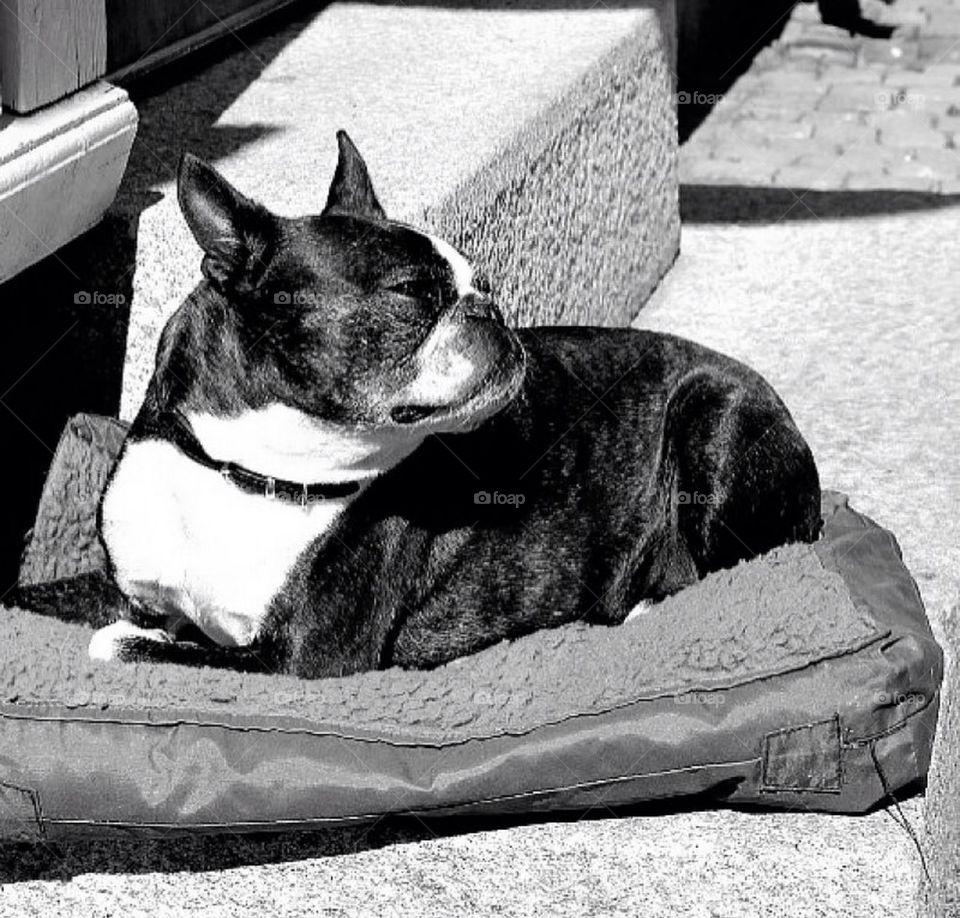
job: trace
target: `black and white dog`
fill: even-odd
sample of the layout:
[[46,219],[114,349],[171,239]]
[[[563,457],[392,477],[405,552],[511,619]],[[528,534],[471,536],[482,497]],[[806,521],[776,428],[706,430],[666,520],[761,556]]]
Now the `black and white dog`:
[[196,157],[185,156],[179,175],[179,204],[204,253],[202,282],[169,320],[160,341],[154,375],[102,500],[100,522],[115,581],[130,602],[121,619],[94,634],[91,657],[216,665],[320,677],[388,666],[430,667],[534,630],[579,620],[612,625],[711,572],[790,541],[813,541],[819,530],[819,482],[812,455],[780,399],[763,379],[742,364],[686,340],[637,330],[567,327],[511,329],[465,259],[447,243],[385,216],[358,151],[341,131],[337,171],[321,215],[282,219],[240,194]]

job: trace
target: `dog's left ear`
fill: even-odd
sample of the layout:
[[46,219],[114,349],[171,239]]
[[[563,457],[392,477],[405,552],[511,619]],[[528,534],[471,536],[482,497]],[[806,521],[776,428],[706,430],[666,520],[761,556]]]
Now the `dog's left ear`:
[[366,165],[355,145],[345,131],[341,130],[337,132],[339,150],[339,158],[335,174],[330,189],[324,213],[334,211],[378,219],[385,219],[386,216],[375,194]]
[[204,275],[214,288],[225,295],[248,292],[255,287],[265,268],[276,229],[275,218],[265,208],[245,197],[211,166],[192,154],[185,153],[181,161],[178,176],[178,198],[181,209],[194,237],[205,253],[201,267]]

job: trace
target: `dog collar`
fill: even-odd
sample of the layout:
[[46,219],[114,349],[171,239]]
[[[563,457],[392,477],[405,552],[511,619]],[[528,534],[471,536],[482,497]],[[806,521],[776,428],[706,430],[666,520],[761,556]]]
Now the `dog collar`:
[[359,492],[360,485],[357,481],[309,483],[298,482],[260,474],[235,463],[218,461],[207,453],[193,432],[188,421],[178,411],[163,411],[148,425],[145,432],[148,436],[159,436],[177,446],[183,454],[201,466],[217,471],[223,478],[244,492],[260,495],[272,499],[285,500],[307,507],[311,502],[346,497]]

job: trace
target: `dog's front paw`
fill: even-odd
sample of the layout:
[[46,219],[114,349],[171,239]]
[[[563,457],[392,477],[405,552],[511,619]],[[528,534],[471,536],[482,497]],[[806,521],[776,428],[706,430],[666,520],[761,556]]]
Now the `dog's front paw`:
[[651,600],[641,600],[628,614],[624,620],[623,624],[629,623],[645,616],[652,611],[654,604]]
[[88,654],[91,660],[106,661],[114,660],[125,661],[136,660],[139,656],[137,649],[145,641],[157,643],[171,643],[172,639],[163,629],[147,629],[141,628],[126,620],[121,619],[96,631],[90,641],[88,648]]

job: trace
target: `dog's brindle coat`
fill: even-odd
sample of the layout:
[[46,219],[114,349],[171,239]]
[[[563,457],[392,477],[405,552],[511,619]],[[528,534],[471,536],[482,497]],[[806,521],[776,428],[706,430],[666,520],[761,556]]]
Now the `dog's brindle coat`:
[[[819,530],[819,482],[810,451],[778,396],[760,376],[740,363],[684,339],[645,331],[592,328],[509,329],[463,259],[448,245],[384,217],[359,154],[341,131],[339,163],[326,208],[319,217],[283,220],[245,198],[200,160],[185,157],[178,185],[183,212],[204,252],[204,280],[169,321],[159,346],[155,373],[103,501],[101,527],[117,583],[131,600],[123,620],[95,634],[92,656],[216,665],[320,677],[390,666],[431,667],[506,639],[576,620],[618,625],[642,601],[661,599],[707,574],[790,541],[813,541]],[[232,462],[258,474],[352,492],[300,504],[247,491],[189,455],[189,440],[212,462]]]

